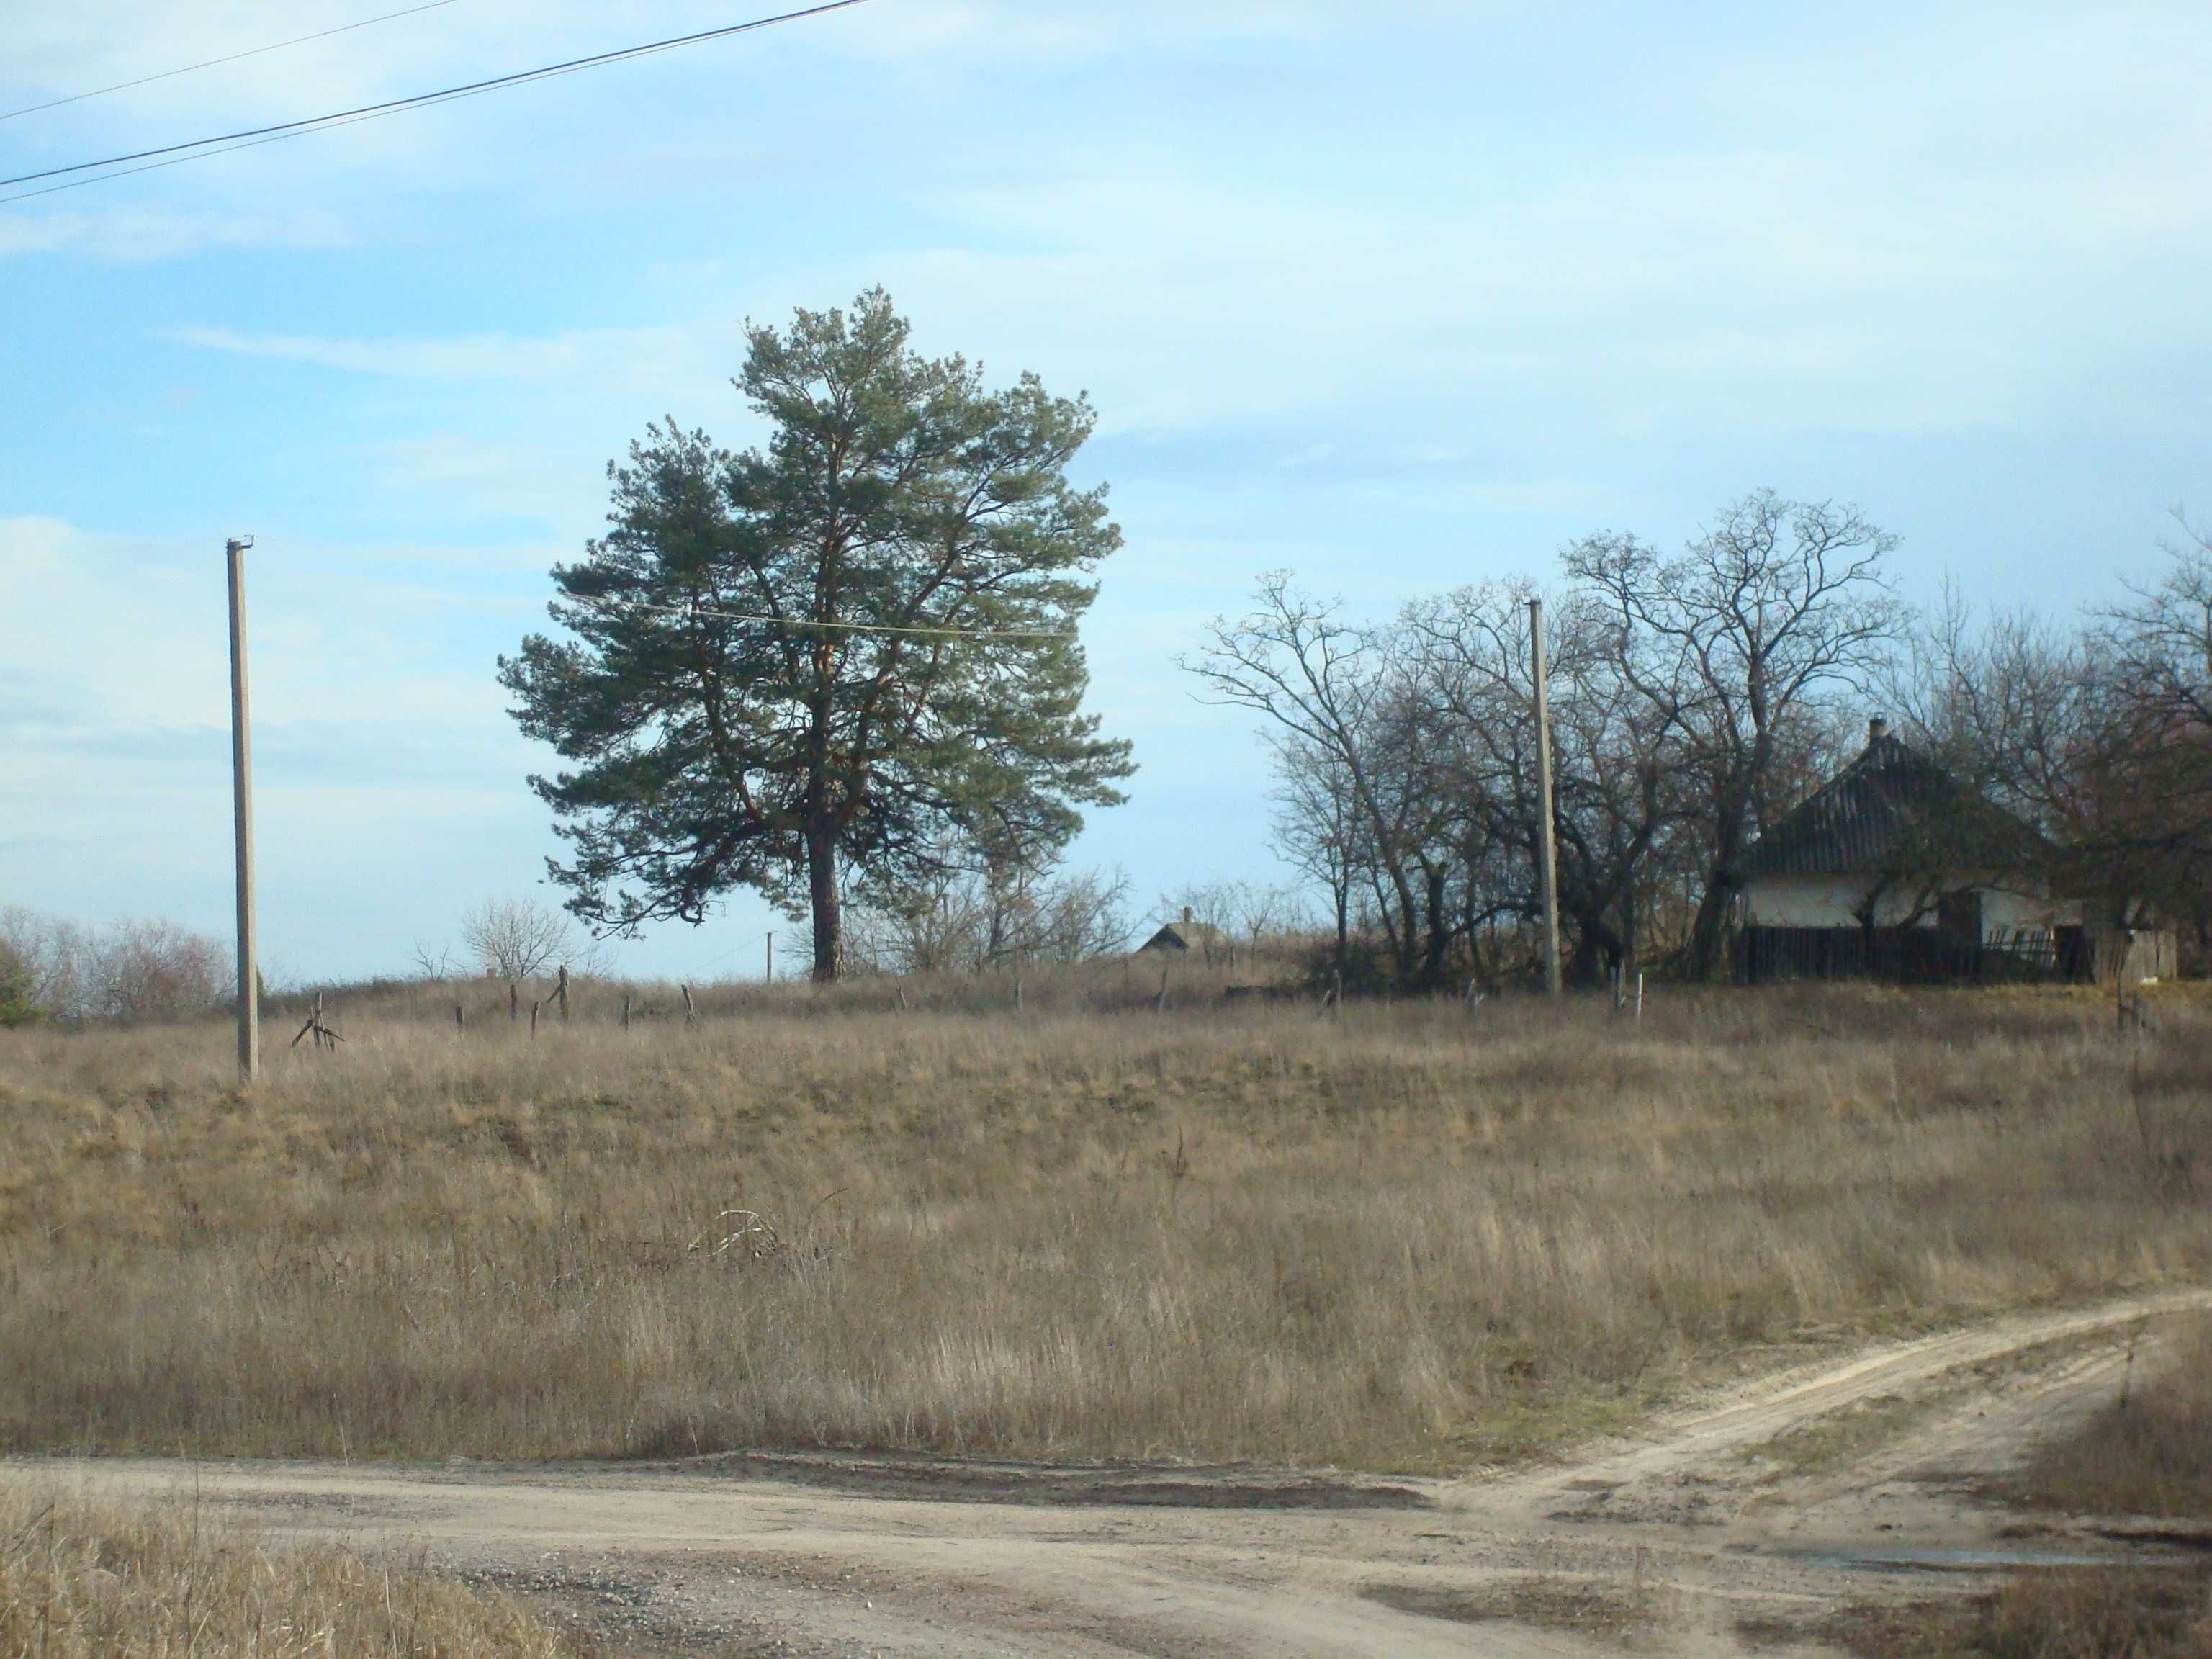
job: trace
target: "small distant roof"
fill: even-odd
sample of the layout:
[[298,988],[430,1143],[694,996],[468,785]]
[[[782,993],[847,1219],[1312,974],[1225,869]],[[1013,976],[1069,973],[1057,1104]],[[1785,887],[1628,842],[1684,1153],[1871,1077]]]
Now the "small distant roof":
[[1739,877],[1851,874],[1912,870],[2006,871],[2027,868],[2048,854],[2048,845],[2033,827],[1889,733],[1884,721],[1871,721],[1867,747],[1846,769],[1764,832],[1741,860]]
[[1200,921],[1183,921],[1165,924],[1139,950],[1179,950],[1217,948],[1227,941],[1228,936],[1224,931],[1213,924]]

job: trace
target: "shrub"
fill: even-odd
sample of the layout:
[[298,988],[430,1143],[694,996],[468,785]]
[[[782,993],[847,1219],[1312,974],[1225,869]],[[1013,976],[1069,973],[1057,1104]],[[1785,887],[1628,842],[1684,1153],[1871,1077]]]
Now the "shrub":
[[33,984],[28,963],[3,941],[0,941],[0,1028],[10,1028],[27,1024],[40,1017],[33,999]]
[[92,1009],[94,1016],[127,1024],[194,1018],[216,1009],[234,994],[234,979],[225,948],[220,942],[165,921],[133,921],[118,924],[95,945],[89,973]]

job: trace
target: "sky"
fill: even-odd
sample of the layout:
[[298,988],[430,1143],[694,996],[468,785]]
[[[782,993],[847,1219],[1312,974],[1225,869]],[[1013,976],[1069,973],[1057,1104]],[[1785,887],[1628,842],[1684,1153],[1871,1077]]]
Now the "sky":
[[[1220,0],[872,0],[839,13],[0,209],[0,899],[88,921],[156,915],[224,936],[232,902],[223,539],[248,532],[262,932],[275,978],[307,981],[403,969],[484,898],[541,895],[550,822],[525,780],[553,759],[515,731],[494,661],[544,622],[549,574],[603,525],[608,462],[664,415],[737,447],[762,434],[733,388],[744,329],[887,285],[924,349],[1091,395],[1101,417],[1077,475],[1107,484],[1124,538],[1086,627],[1096,711],[1137,753],[1128,804],[1093,816],[1072,858],[1127,871],[1139,903],[1194,881],[1284,879],[1267,848],[1267,757],[1249,716],[1199,702],[1175,660],[1275,568],[1372,616],[1466,580],[1552,571],[1562,543],[1606,528],[1674,546],[1751,489],[1852,502],[1898,536],[1904,590],[2068,612],[2155,574],[2172,507],[2212,493],[2211,7],[2175,3],[1863,3],[1855,7]],[[722,0],[450,0],[408,17],[0,122],[0,177],[353,106],[758,15]],[[409,0],[13,0],[0,31],[0,113],[398,9]],[[793,925],[744,894],[699,930],[672,925],[614,951],[623,973],[757,975],[770,928],[796,961]]]

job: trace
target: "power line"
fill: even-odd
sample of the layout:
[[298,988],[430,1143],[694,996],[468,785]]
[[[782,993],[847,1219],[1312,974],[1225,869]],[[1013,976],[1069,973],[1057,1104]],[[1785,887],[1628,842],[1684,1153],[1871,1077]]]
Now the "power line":
[[[161,157],[175,157],[163,166],[313,131],[474,95],[805,19],[866,3],[867,0],[824,0],[823,3],[723,27],[569,60],[431,92],[313,117],[218,135],[0,179],[0,189]],[[76,182],[87,185],[152,168],[137,167]],[[0,198],[1,204],[70,186],[50,186],[46,189]]]
[[701,617],[741,622],[771,623],[796,628],[906,636],[1071,640],[1077,636],[1068,630],[960,628],[944,626],[911,626],[836,621],[820,621],[761,613],[745,613],[697,605],[672,606],[611,596],[568,596],[574,603],[617,607],[690,618]]
[[[117,179],[171,167],[188,162],[307,135],[292,131],[257,139],[118,170],[93,178],[75,179],[0,197],[0,206],[40,197],[106,182]],[[351,120],[337,120],[315,131],[329,131],[362,120],[379,118],[373,115],[364,115]]]
[[455,3],[457,0],[429,0],[425,3],[174,69],[1,113],[1,122],[223,64],[304,44]]

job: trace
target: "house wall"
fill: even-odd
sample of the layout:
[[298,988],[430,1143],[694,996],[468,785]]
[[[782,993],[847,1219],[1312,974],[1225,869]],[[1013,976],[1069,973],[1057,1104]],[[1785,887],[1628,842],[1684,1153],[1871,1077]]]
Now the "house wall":
[[2083,924],[2084,907],[2080,902],[2062,900],[1996,887],[1983,888],[1982,918],[1984,939],[2001,928],[2009,933],[2080,927]]
[[[1745,885],[1745,924],[1749,927],[1799,928],[1853,927],[1862,925],[1856,910],[1878,879],[1869,876],[1755,877]],[[2081,904],[1998,886],[1981,884],[1983,934],[1985,939],[2002,929],[2007,935],[2026,930],[2081,926]],[[1923,891],[1917,884],[1893,884],[1876,900],[1874,922],[1883,928],[1901,926],[1911,916]],[[1919,924],[1933,927],[1937,921],[1932,902]],[[1948,880],[1929,885],[1940,888],[1954,885]]]
[[[1874,878],[1850,876],[1757,877],[1745,887],[1745,923],[1749,927],[1805,928],[1854,927],[1861,925],[1856,909],[1874,884]],[[1897,891],[1885,894],[1876,905],[1876,926],[1899,926],[1911,908],[1909,894]]]

